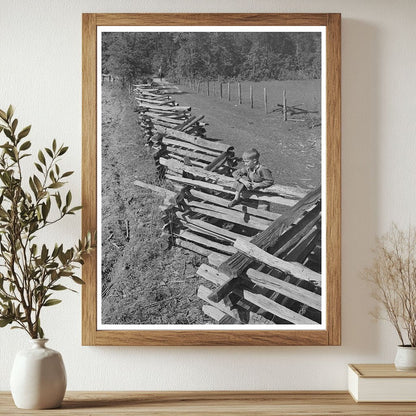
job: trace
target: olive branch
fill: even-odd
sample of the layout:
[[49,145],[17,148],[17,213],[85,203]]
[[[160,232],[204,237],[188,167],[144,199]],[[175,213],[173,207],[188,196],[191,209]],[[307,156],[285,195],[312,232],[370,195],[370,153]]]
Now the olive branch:
[[25,182],[22,170],[21,160],[32,155],[27,152],[31,147],[31,142],[24,139],[29,135],[31,126],[25,127],[17,133],[18,119],[13,117],[15,111],[11,105],[7,111],[0,110],[0,131],[7,139],[0,146],[0,328],[11,324],[13,328],[23,329],[33,338],[44,338],[40,317],[43,307],[54,306],[62,301],[52,297],[55,292],[66,290],[73,290],[60,283],[63,278],[68,278],[79,284],[85,283],[76,274],[76,270],[82,265],[84,256],[93,250],[93,238],[90,232],[73,247],[65,250],[62,244],[56,244],[51,250],[46,244],[36,245],[40,231],[60,221],[66,216],[75,214],[82,206],[72,206],[72,192],[61,193],[60,188],[65,186],[65,179],[74,173],[71,171],[61,172],[58,162],[69,148],[58,144],[54,138],[50,148],[39,150],[35,164],[36,172]]

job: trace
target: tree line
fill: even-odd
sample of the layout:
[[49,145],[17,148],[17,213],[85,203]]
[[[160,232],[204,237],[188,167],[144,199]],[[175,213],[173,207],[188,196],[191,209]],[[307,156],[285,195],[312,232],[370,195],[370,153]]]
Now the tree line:
[[255,81],[268,80],[319,79],[321,75],[321,34],[314,32],[168,32],[103,32],[102,37],[102,72],[118,76],[127,81],[131,82],[157,74],[160,68],[165,77],[172,79],[185,78],[213,80],[248,80]]

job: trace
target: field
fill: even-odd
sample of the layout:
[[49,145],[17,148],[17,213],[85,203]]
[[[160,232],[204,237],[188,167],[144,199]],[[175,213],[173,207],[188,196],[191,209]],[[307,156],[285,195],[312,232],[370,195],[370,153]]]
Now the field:
[[[209,137],[217,138],[234,146],[236,150],[236,154],[240,156],[245,149],[256,147],[261,153],[261,161],[273,171],[276,182],[281,184],[299,186],[305,188],[313,188],[320,184],[321,160],[320,95],[320,80],[310,80],[308,81],[267,81],[254,83],[242,82],[242,91],[243,103],[239,106],[236,93],[237,89],[236,83],[230,85],[231,97],[230,102],[225,94],[226,87],[223,83],[223,99],[219,95],[219,84],[210,83],[210,96],[206,96],[206,90],[201,85],[199,94],[195,93],[188,85],[180,85],[181,90],[186,94],[178,94],[173,97],[180,105],[191,105],[193,114],[205,114],[205,121],[209,123],[207,129]],[[292,121],[284,122],[282,115],[278,110],[277,104],[282,102],[283,88],[287,93],[287,106],[296,106],[308,110],[307,114],[289,116],[299,121]],[[263,91],[265,87],[268,92],[268,114],[264,113],[263,98]],[[249,96],[249,86],[253,85],[254,108],[250,109]]]
[[[161,227],[159,207],[161,197],[132,184],[136,180],[163,185],[157,182],[154,161],[144,142],[134,109],[134,98],[117,85],[105,83],[103,87],[102,106],[102,272],[102,322],[106,324],[196,324],[213,323],[201,312],[202,302],[196,296],[197,289],[203,279],[196,276],[195,271],[204,259],[196,254],[174,247],[169,250],[166,238],[161,237]],[[236,154],[240,155],[247,148],[256,147],[262,153],[262,162],[272,169],[277,183],[295,185],[304,188],[313,188],[320,184],[320,128],[317,113],[313,113],[304,121],[283,122],[282,115],[275,111],[272,100],[267,116],[260,105],[252,109],[245,102],[241,105],[212,95],[195,94],[187,86],[180,86],[181,93],[175,94],[174,99],[180,104],[191,105],[193,115],[204,114],[207,124],[207,135],[235,146]],[[270,94],[278,96],[279,89],[287,88],[289,105],[305,103],[301,107],[313,111],[317,111],[320,93],[319,81],[290,81],[280,84],[273,82],[267,84]],[[261,92],[264,83],[257,83]]]
[[[272,81],[252,82],[246,81],[240,82],[241,86],[241,90],[242,104],[250,105],[250,86],[252,87],[253,93],[253,108],[264,109],[264,89],[266,89],[268,111],[274,111],[278,108],[277,104],[282,104],[283,94],[283,90],[286,90],[287,105],[292,106],[298,106],[302,107],[315,115],[320,115],[321,110],[320,105],[321,98],[320,87],[321,83],[320,80],[300,80],[295,81]],[[220,87],[220,82],[210,82],[209,84],[209,92],[211,96],[220,97],[222,89],[222,98],[228,101],[228,83],[222,82]],[[234,103],[238,101],[238,82],[230,82],[230,101]],[[199,94],[207,96],[207,85],[206,81],[201,81],[198,90]],[[191,89],[196,91],[197,87],[195,82]],[[184,83],[184,86],[190,86]]]

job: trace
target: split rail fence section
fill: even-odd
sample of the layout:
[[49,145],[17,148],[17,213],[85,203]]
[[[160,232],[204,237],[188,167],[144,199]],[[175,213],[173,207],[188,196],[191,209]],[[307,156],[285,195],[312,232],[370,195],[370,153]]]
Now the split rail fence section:
[[164,227],[163,231],[168,237],[171,244],[193,251],[207,257],[209,264],[202,264],[196,273],[207,280],[207,285],[201,285],[198,289],[198,296],[204,301],[203,312],[219,323],[243,324],[254,323],[277,324],[316,324],[321,322],[322,297],[321,292],[321,188],[307,194],[301,189],[276,184],[268,188],[254,192],[243,202],[232,207],[228,206],[235,193],[232,173],[237,163],[232,146],[206,137],[205,124],[201,121],[204,116],[192,116],[190,107],[177,105],[170,95],[176,88],[167,83],[135,84],[134,90],[138,108],[140,125],[144,128],[148,145],[155,149],[154,157],[159,174],[173,190],[162,188],[136,181],[136,185],[151,189],[165,196],[162,207]]

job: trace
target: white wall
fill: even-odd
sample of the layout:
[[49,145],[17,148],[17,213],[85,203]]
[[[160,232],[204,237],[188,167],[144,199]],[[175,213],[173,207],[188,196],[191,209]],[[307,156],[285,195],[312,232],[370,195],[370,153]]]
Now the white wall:
[[[416,37],[416,3],[412,0],[238,0],[199,2],[192,0],[123,0],[36,0],[0,0],[0,109],[13,102],[23,124],[33,124],[31,137],[35,148],[49,144],[54,137],[71,146],[65,163],[77,172],[70,184],[79,202],[81,175],[81,12],[342,12],[342,341],[342,347],[81,347],[81,301],[78,295],[66,294],[63,304],[50,309],[44,318],[51,346],[63,354],[68,374],[68,388],[72,390],[131,390],[346,389],[346,364],[352,362],[392,362],[397,340],[390,325],[373,321],[369,314],[373,303],[369,297],[369,289],[359,277],[359,272],[369,261],[375,235],[386,230],[392,220],[403,226],[415,221],[416,194],[414,189],[415,179],[416,49],[413,42]],[[26,347],[27,337],[18,331],[3,329],[0,333],[0,390],[8,390],[8,379],[15,351]],[[52,243],[58,238],[69,244],[80,235],[80,215],[59,229],[59,238],[54,233],[46,236]]]

